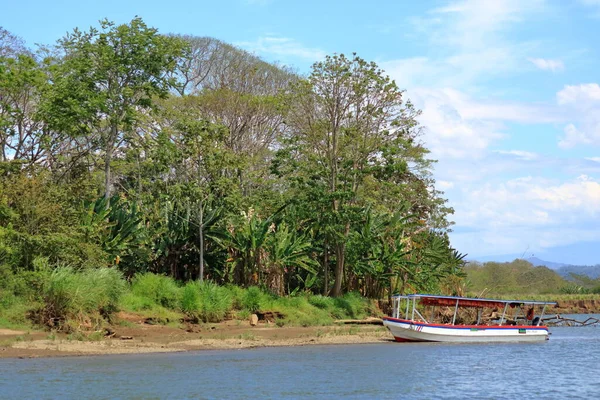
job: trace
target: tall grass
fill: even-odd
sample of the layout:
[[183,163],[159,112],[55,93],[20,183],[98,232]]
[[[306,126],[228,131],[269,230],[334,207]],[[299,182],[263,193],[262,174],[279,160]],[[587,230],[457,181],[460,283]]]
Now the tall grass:
[[245,290],[245,294],[242,296],[242,300],[241,304],[242,308],[252,313],[256,313],[263,308],[268,300],[268,295],[262,291],[258,286],[252,286]]
[[78,273],[69,267],[58,267],[52,272],[44,285],[43,292],[44,305],[41,311],[41,315],[45,323],[52,319],[67,320],[82,320],[87,318],[91,315],[108,317],[118,309],[119,300],[126,290],[126,284],[120,272],[115,269],[109,268],[89,269]]
[[131,289],[132,294],[142,299],[140,304],[145,304],[149,307],[154,304],[167,308],[174,309],[178,307],[179,303],[180,289],[174,279],[166,276],[148,273],[136,274],[132,282]]
[[137,313],[157,323],[179,323],[185,314],[194,321],[219,322],[233,315],[244,319],[253,313],[272,311],[281,315],[276,325],[329,325],[336,319],[361,318],[373,313],[369,308],[370,302],[354,292],[338,298],[332,298],[319,295],[304,294],[288,297],[279,297],[257,287],[219,286],[211,281],[189,282],[182,287],[171,277],[149,273],[136,275],[129,286],[118,270],[111,268],[87,269],[79,272],[67,267],[58,267],[53,270],[49,268],[30,276],[40,288],[34,299],[31,293],[21,289],[28,285],[15,284],[7,278],[5,284],[0,286],[0,324],[7,327],[27,324],[28,311],[32,309],[35,322],[47,325],[58,322],[65,328],[75,330],[81,325],[87,328],[100,327],[118,308]]
[[221,322],[232,309],[232,300],[229,290],[210,281],[204,281],[202,282],[188,282],[183,289],[181,299],[181,307],[182,311],[192,318],[206,322]]

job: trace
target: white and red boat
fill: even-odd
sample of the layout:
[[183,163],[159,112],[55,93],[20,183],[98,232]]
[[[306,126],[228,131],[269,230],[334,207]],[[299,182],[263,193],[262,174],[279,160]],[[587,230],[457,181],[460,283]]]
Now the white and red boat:
[[[549,338],[549,327],[541,325],[546,307],[557,304],[553,302],[518,300],[503,300],[417,294],[393,297],[393,308],[392,317],[383,317],[383,322],[398,342],[426,341],[435,342],[508,342],[513,341],[524,342],[543,341]],[[465,313],[459,311],[465,308],[475,309],[468,314],[473,320],[472,324],[463,323]],[[423,314],[431,317],[426,319]],[[440,308],[446,308],[442,313]]]

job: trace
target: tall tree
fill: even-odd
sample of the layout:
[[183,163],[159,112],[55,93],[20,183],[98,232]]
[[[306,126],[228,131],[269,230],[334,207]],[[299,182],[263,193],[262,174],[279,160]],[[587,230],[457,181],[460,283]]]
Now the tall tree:
[[27,54],[20,54],[13,57],[0,57],[0,161],[4,161],[10,158],[27,161],[34,164],[42,157],[43,149],[41,145],[43,125],[37,115],[37,110],[41,93],[47,84],[47,79],[43,70],[34,58]]
[[185,46],[179,38],[159,35],[156,29],[148,27],[141,19],[136,17],[128,24],[117,25],[107,20],[100,21],[100,29],[92,28],[86,33],[76,29],[58,42],[64,53],[64,58],[52,68],[52,89],[45,104],[45,114],[50,126],[71,136],[93,136],[95,145],[103,151],[105,181],[105,198],[111,198],[111,162],[119,145],[128,139],[136,126],[141,112],[153,108],[153,97],[166,97],[176,81],[170,76],[184,54]]
[[[385,207],[384,199],[410,176],[418,179],[430,164],[424,157],[429,152],[417,139],[420,132],[416,118],[418,112],[409,101],[405,101],[403,91],[373,63],[369,63],[355,55],[350,59],[342,55],[334,55],[314,64],[307,80],[298,83],[289,99],[290,112],[285,119],[291,131],[286,145],[282,147],[274,169],[300,188],[298,193],[310,196],[311,209],[322,213],[319,222],[329,224],[325,238],[325,249],[331,246],[335,260],[333,296],[341,295],[348,241],[353,222],[358,223],[363,207],[373,201]],[[387,211],[395,212],[390,202]]]

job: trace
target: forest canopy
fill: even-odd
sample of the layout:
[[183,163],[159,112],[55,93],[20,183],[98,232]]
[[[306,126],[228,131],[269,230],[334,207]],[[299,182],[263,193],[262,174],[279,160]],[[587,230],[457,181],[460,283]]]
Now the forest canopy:
[[334,54],[315,62],[306,76],[214,38],[162,34],[139,18],[120,25],[105,20],[87,30],[75,29],[56,43],[33,50],[11,33],[0,27],[0,276],[35,273],[43,266],[79,269],[116,268],[129,278],[147,272],[167,275],[179,281],[210,280],[218,284],[260,286],[278,295],[308,292],[337,296],[354,291],[373,298],[418,291],[457,294],[462,285],[464,257],[448,241],[452,210],[432,179],[433,164],[418,122],[419,113],[403,90],[374,63],[353,55]]

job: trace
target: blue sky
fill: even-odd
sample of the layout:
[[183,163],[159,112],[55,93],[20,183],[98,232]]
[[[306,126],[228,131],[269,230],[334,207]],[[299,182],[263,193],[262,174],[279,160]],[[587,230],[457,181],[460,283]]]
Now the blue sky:
[[591,264],[600,263],[600,47],[600,0],[479,0],[379,1],[376,5],[361,1],[301,1],[267,0],[193,1],[173,0],[167,3],[147,0],[43,1],[29,0],[26,7],[20,2],[5,2],[0,13],[0,26],[23,38],[29,44],[51,44],[75,27],[86,29],[102,18],[124,23],[137,15],[163,33],[177,33],[216,37],[253,52],[267,60],[294,66],[300,73],[308,73],[311,64],[328,54],[357,52],[362,58],[378,62],[423,112],[419,120],[424,127],[423,140],[438,161],[435,172],[438,185],[456,211],[452,244],[472,258],[499,254],[533,255],[555,261]]

